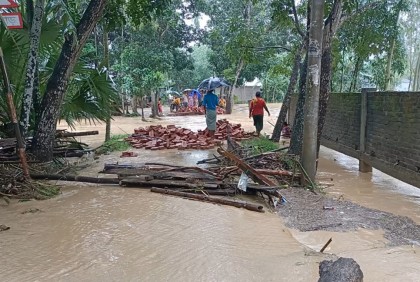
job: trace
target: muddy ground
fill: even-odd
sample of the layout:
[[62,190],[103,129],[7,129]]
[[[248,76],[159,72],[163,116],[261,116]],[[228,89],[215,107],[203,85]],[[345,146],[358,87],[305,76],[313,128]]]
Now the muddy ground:
[[286,197],[287,202],[279,206],[277,210],[284,219],[287,226],[305,232],[323,230],[338,232],[353,231],[360,228],[374,230],[384,230],[384,237],[389,241],[389,246],[412,245],[420,245],[420,226],[408,217],[395,215],[391,213],[365,207],[341,198],[333,198],[320,192],[314,193],[308,190],[301,188],[291,188],[282,190],[282,195]]

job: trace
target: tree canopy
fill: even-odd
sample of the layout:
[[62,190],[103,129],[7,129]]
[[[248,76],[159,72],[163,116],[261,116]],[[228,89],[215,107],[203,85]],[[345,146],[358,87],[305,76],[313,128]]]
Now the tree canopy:
[[[20,116],[29,116],[27,127],[31,133],[37,133],[44,119],[65,119],[70,125],[81,119],[106,121],[119,106],[124,95],[141,97],[157,91],[175,90],[180,91],[185,88],[194,88],[205,78],[214,75],[223,77],[236,87],[259,77],[266,99],[273,102],[282,101],[290,88],[289,81],[294,69],[296,54],[300,52],[307,35],[308,1],[280,0],[234,0],[230,1],[212,0],[154,0],[86,0],[82,1],[28,0],[20,7],[24,21],[24,28],[20,30],[7,30],[3,24],[0,28],[0,44],[3,50],[14,93],[15,103]],[[401,86],[402,79],[409,80],[408,86],[412,91],[420,88],[420,63],[418,47],[419,5],[417,0],[326,0],[324,11],[325,36],[330,36],[329,67],[332,80],[328,83],[329,91],[359,91],[364,85],[375,85],[378,89],[391,90]],[[0,99],[0,122],[4,127],[10,122],[5,101],[2,95]],[[71,56],[66,69],[60,69],[66,56]],[[51,106],[50,96],[57,97],[57,103]],[[52,115],[44,112],[56,107]]]

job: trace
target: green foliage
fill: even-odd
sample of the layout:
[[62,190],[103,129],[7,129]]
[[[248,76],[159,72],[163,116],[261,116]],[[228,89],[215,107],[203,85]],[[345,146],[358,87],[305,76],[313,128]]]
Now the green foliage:
[[[338,32],[338,40],[333,44],[335,61],[334,68],[337,72],[334,74],[333,91],[347,91],[356,89],[350,89],[351,81],[357,77],[357,89],[364,84],[368,83],[376,85],[380,89],[385,89],[387,72],[387,64],[392,52],[392,59],[391,70],[392,74],[397,75],[404,73],[406,66],[406,53],[402,37],[399,35],[401,31],[399,21],[400,13],[407,10],[407,0],[399,0],[395,1],[376,1],[372,3],[362,2],[358,7],[361,11],[348,18]],[[357,5],[353,4],[346,8],[354,11]],[[391,50],[392,42],[395,41],[395,49]],[[363,9],[367,4],[369,8]]]
[[[105,72],[94,69],[91,63],[97,48],[92,44],[87,44],[76,66],[69,82],[69,87],[63,102],[60,116],[72,125],[76,120],[85,119],[92,121],[105,121],[109,116],[110,108],[119,103],[117,93],[112,83],[107,77]],[[66,1],[67,5],[62,1],[49,0],[46,4],[40,39],[39,62],[40,94],[42,95],[61,50],[64,33],[72,33],[75,29],[75,24],[86,7],[86,3],[77,1]],[[15,100],[18,116],[20,112],[25,83],[26,61],[28,57],[29,45],[28,31],[26,27],[21,30],[6,30],[2,24],[0,30],[0,43],[4,53]],[[10,122],[6,103],[4,95],[0,95],[0,124],[6,124]],[[34,128],[36,112],[32,110],[30,129]]]
[[55,185],[46,184],[41,182],[39,182],[35,185],[36,187],[34,193],[34,195],[35,199],[40,200],[45,200],[56,196],[60,194],[60,187]]
[[80,72],[76,74],[76,77],[72,79],[73,83],[70,84],[62,106],[61,114],[61,118],[65,120],[72,127],[76,121],[84,120],[88,120],[92,122],[101,121],[105,121],[109,117],[109,113],[114,109],[116,104],[119,104],[119,98],[115,89],[111,81],[107,79],[107,76],[105,72],[100,72],[95,69],[83,68]]
[[159,16],[171,1],[169,0],[128,0],[126,3],[127,7],[126,12],[129,17],[130,17],[131,21],[135,26],[139,26],[155,17]]
[[130,148],[130,144],[125,140],[129,135],[127,134],[123,134],[125,135],[112,135],[110,140],[106,141],[103,145],[96,150],[96,153],[101,154],[108,153],[116,151],[124,151]]
[[275,150],[279,148],[279,144],[276,142],[271,141],[268,137],[261,137],[259,138],[255,138],[248,140],[242,141],[241,143],[243,147],[252,149],[251,150],[252,154],[258,154],[266,152]]
[[268,71],[261,74],[260,78],[262,82],[263,95],[267,102],[281,102],[285,96],[289,81],[291,70],[291,66],[290,55],[276,55],[268,65]]
[[120,57],[115,61],[111,67],[117,74],[117,82],[121,90],[132,96],[144,96],[160,88],[173,89],[179,91],[185,88],[191,88],[198,84],[203,78],[198,78],[194,69],[193,59],[188,44],[192,41],[197,40],[200,34],[196,27],[187,25],[184,19],[189,12],[195,8],[192,6],[185,6],[189,3],[185,1],[172,1],[168,6],[159,11],[159,16],[153,15],[148,19],[148,24],[144,23],[135,27],[129,27],[125,29],[124,34],[113,52],[114,56]]

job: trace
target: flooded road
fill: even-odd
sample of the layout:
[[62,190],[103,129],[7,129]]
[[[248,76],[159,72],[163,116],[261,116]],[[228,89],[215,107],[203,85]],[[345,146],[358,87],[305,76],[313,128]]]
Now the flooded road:
[[407,216],[414,220],[417,224],[420,224],[420,189],[411,185],[405,183],[374,169],[372,173],[362,173],[358,171],[358,160],[324,147],[322,147],[320,156],[318,178],[323,182],[335,184],[325,190],[334,197],[344,196],[344,198],[364,206],[390,212],[398,215]]
[[[208,204],[155,194],[146,191],[133,189],[86,187],[66,187],[59,198],[38,202],[23,203],[1,208],[2,222],[11,227],[10,231],[0,234],[1,262],[0,276],[3,281],[239,281],[286,281],[311,281],[317,274],[317,264],[322,256],[305,256],[305,248],[294,239],[275,214],[261,214],[240,209]],[[27,208],[40,208],[43,212],[22,214]]]
[[[331,236],[334,240],[325,252],[335,255],[354,258],[360,265],[365,275],[365,281],[419,281],[420,265],[420,250],[418,246],[388,247],[382,231],[361,229],[349,232],[330,232],[324,231],[302,232],[287,229],[278,215],[269,212],[262,214],[235,208],[204,203],[166,196],[135,189],[73,183],[64,185],[60,196],[46,201],[5,204],[0,202],[0,223],[12,227],[7,231],[0,233],[0,281],[318,281],[318,263],[329,256],[316,253]],[[342,196],[361,205],[409,217],[420,223],[420,190],[375,171],[371,174],[358,174],[357,161],[323,147],[320,160],[320,181],[335,184],[325,190],[330,196],[336,198]],[[97,175],[105,163],[116,163],[163,162],[171,164],[194,165],[197,160],[212,157],[212,151],[144,151],[136,158],[119,158],[119,153],[102,156],[83,171],[83,175]],[[153,123],[181,125],[195,130],[203,128],[204,116],[187,117],[166,117]],[[139,118],[116,117],[112,128],[114,134],[131,133],[135,127],[150,125]],[[241,123],[245,129],[251,130],[253,126],[245,111],[238,111],[228,119]],[[99,124],[100,135],[83,137],[82,141],[93,145],[102,143],[104,126]],[[78,125],[77,130],[93,130],[95,125]],[[275,106],[269,105],[270,110],[274,113],[269,121],[275,122]],[[28,210],[39,208],[41,212],[21,214]],[[266,123],[266,132],[273,129]]]

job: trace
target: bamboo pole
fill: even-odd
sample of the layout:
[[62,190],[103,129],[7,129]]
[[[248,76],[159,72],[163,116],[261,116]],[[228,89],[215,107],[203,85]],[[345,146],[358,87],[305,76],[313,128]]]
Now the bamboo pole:
[[83,132],[58,132],[56,133],[56,137],[60,138],[61,137],[65,138],[68,137],[88,136],[93,135],[97,135],[100,133],[97,131],[85,131]]
[[17,117],[16,110],[13,99],[13,95],[8,75],[3,53],[1,46],[0,48],[0,67],[2,72],[4,84],[6,92],[6,98],[10,113],[11,120],[14,126],[17,143],[17,152],[20,159],[23,172],[25,179],[30,179],[29,170],[25,150],[25,143],[22,137]]
[[242,201],[236,201],[228,199],[209,196],[205,195],[195,194],[164,189],[158,188],[152,188],[151,191],[152,192],[164,194],[198,200],[206,202],[210,202],[215,203],[232,206],[240,208],[244,208],[253,211],[260,212],[264,212],[263,206],[250,203]]
[[82,182],[100,184],[119,184],[120,180],[117,178],[101,178],[93,177],[81,176],[69,175],[49,174],[31,174],[32,179],[49,180],[71,181],[80,182]]

